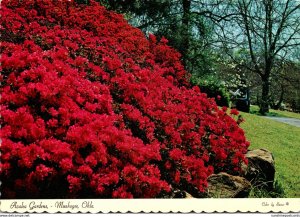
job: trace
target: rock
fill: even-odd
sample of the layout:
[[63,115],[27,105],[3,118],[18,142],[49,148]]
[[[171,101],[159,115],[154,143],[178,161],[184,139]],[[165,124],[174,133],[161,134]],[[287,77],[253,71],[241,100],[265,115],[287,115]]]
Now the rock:
[[249,194],[251,189],[251,184],[249,181],[242,177],[237,176],[233,176],[223,172],[220,173],[211,175],[208,179],[208,197],[221,198],[243,198],[248,197]]
[[195,198],[192,196],[192,195],[187,192],[185,192],[185,199]]
[[273,188],[274,179],[275,175],[275,163],[274,158],[271,152],[265,149],[255,149],[257,150],[248,151],[246,155],[246,157],[248,160],[248,166],[245,165],[243,166],[244,176],[248,181],[250,181],[253,186],[260,188],[267,188],[268,190],[272,190]]

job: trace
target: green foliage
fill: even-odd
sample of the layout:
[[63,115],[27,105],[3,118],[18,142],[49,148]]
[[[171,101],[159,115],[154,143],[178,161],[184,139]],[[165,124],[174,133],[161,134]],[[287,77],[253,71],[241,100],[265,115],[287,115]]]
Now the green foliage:
[[220,106],[224,106],[229,107],[230,103],[230,98],[229,94],[226,89],[223,83],[219,80],[213,76],[208,76],[205,78],[206,79],[194,76],[191,79],[191,83],[194,85],[200,86],[199,87],[201,91],[202,92],[206,93],[208,97],[213,98],[215,99],[219,107]]

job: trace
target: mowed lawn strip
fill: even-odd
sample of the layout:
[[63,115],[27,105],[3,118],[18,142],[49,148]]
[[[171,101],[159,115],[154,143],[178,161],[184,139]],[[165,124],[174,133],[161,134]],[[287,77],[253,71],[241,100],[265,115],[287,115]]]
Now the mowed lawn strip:
[[300,197],[300,132],[300,128],[283,123],[268,119],[256,115],[240,112],[246,121],[240,125],[245,130],[247,139],[251,142],[249,149],[254,150],[252,149],[264,148],[272,152],[275,159],[275,168],[276,170],[275,179],[281,183],[287,197],[298,198]]

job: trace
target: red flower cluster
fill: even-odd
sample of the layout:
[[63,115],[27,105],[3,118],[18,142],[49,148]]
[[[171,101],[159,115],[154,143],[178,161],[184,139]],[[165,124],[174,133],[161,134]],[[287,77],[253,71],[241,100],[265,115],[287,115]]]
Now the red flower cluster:
[[3,0],[1,11],[1,80],[2,84],[1,113],[1,188],[2,198],[63,198],[86,197],[105,198],[160,197],[169,192],[172,186],[185,187],[184,183],[190,184],[201,192],[205,191],[207,184],[207,177],[215,171],[238,172],[249,144],[245,139],[243,130],[239,128],[235,120],[226,114],[226,109],[220,111],[215,102],[199,91],[199,87],[190,88],[188,84],[189,74],[185,72],[180,60],[180,55],[167,45],[166,38],[157,43],[155,36],[150,35],[148,40],[141,31],[128,25],[122,16],[108,11],[97,3],[91,0],[89,5],[78,5],[72,1],[30,0],[26,1],[12,0]]

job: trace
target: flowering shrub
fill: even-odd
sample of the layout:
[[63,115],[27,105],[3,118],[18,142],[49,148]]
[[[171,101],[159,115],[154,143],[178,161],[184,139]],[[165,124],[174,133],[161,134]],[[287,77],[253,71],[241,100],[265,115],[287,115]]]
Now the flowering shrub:
[[[94,1],[90,1],[90,5],[78,5],[72,1],[30,0],[26,1],[12,0],[3,0],[1,10],[1,80],[2,84],[1,113],[1,190],[3,198],[70,198],[83,197],[108,198],[161,197],[169,193],[174,185],[183,189],[189,184],[200,192],[204,192],[207,185],[207,177],[214,172],[225,171],[233,173],[238,172],[248,146],[244,133],[233,118],[226,114],[226,108],[220,110],[212,99],[208,99],[197,87],[190,88],[188,82],[189,74],[185,72],[180,60],[180,55],[167,45],[167,39],[158,40],[151,34],[148,40],[141,31],[128,25],[121,15],[110,12]],[[231,115],[237,115],[237,111],[233,111]]]

